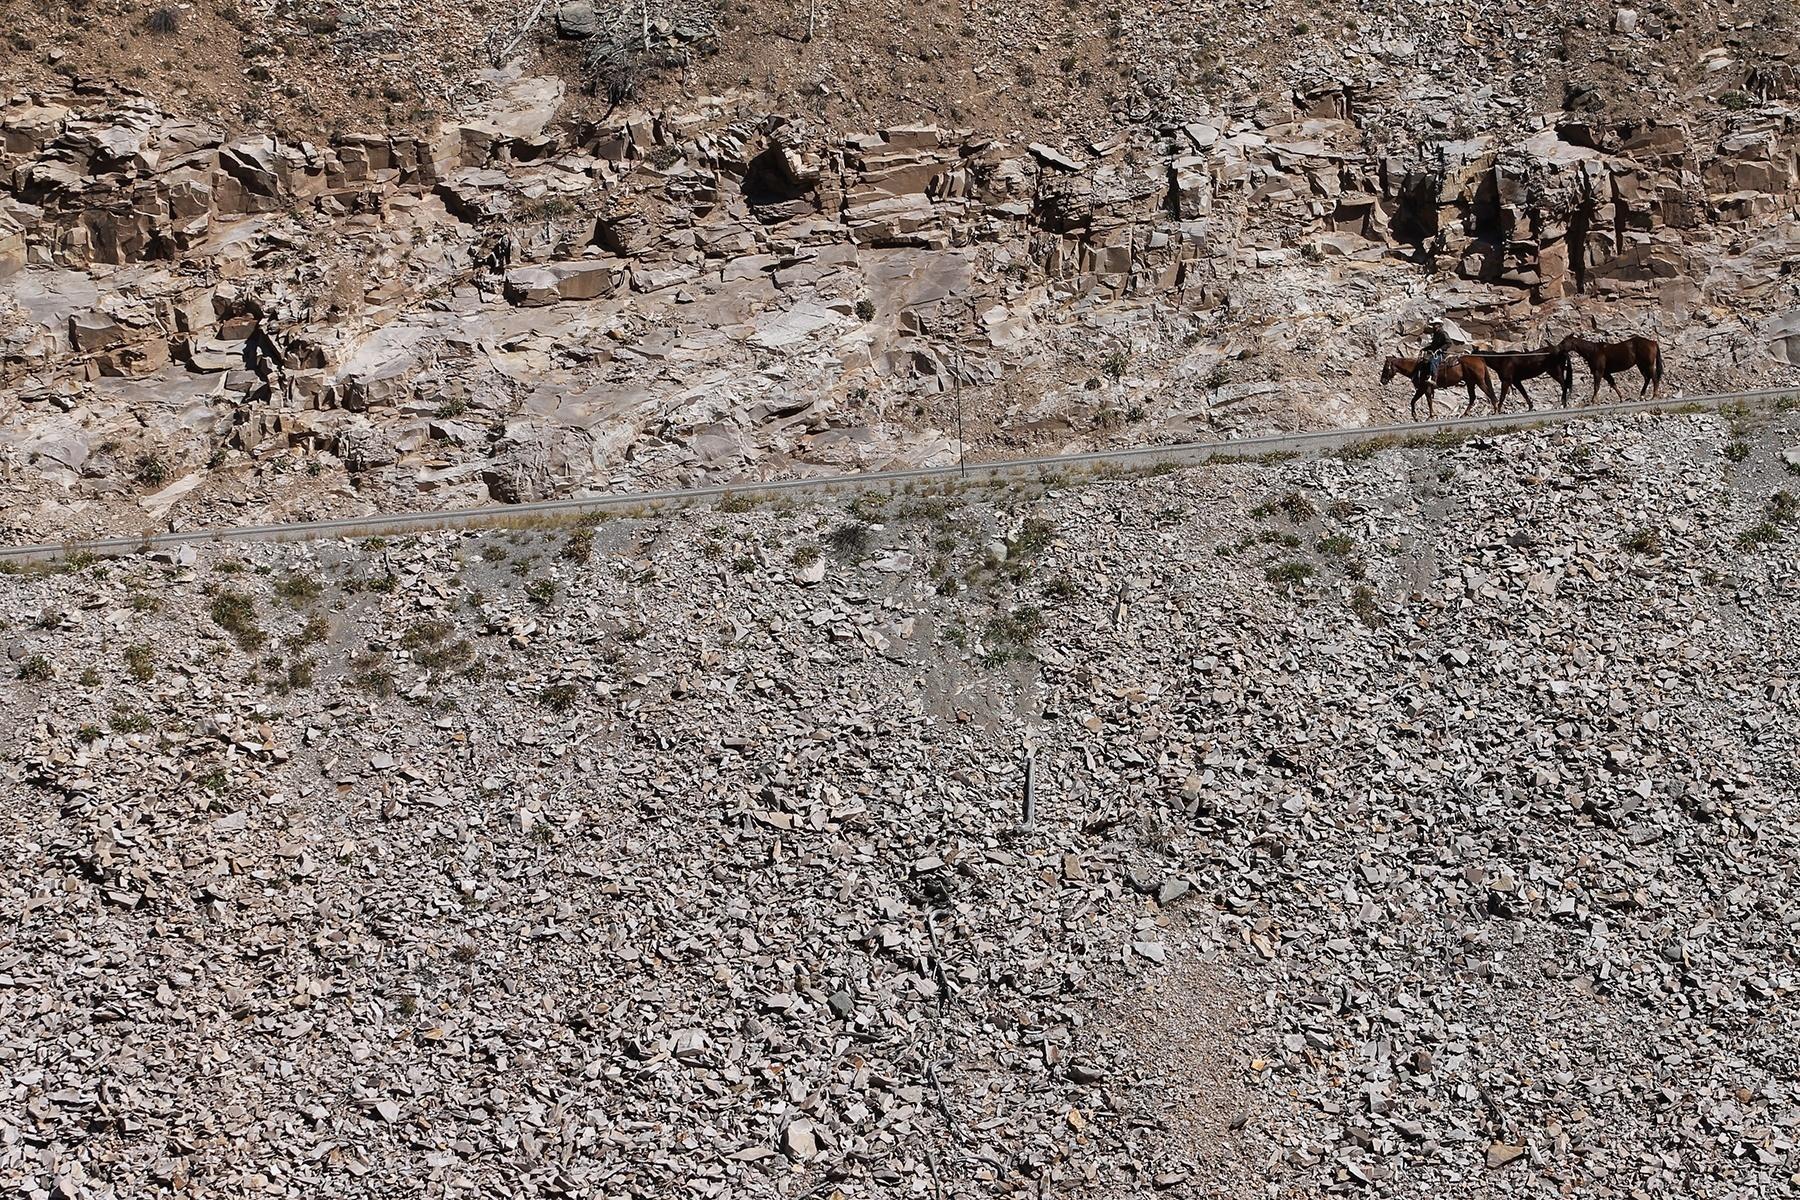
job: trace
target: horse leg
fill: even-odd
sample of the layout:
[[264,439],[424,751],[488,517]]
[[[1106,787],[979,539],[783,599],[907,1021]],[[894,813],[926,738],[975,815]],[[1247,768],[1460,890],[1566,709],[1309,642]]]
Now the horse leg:
[[1534,411],[1534,404],[1528,391],[1524,385],[1523,379],[1516,381],[1513,385],[1519,393],[1523,401],[1528,412]]
[[1462,417],[1468,418],[1474,412],[1477,401],[1477,387],[1476,380],[1471,376],[1465,380],[1468,397],[1468,402]]
[[1613,372],[1609,370],[1605,377],[1607,383],[1614,392],[1619,401],[1623,402],[1623,394],[1617,383]]

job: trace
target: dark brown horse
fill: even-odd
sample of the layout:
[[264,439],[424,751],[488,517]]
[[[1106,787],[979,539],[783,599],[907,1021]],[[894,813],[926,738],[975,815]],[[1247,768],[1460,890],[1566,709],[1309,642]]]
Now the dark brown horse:
[[1557,345],[1559,350],[1580,355],[1587,365],[1594,380],[1590,403],[1597,398],[1600,385],[1604,380],[1622,400],[1623,395],[1613,378],[1615,374],[1635,367],[1642,376],[1640,397],[1647,391],[1654,397],[1658,394],[1663,375],[1663,364],[1659,344],[1650,338],[1635,336],[1613,343],[1599,342],[1568,335]]
[[1409,405],[1409,413],[1416,421],[1418,400],[1423,397],[1426,401],[1428,419],[1435,417],[1434,394],[1437,387],[1467,386],[1469,400],[1464,416],[1474,412],[1478,386],[1498,412],[1500,407],[1492,385],[1492,374],[1484,360],[1475,355],[1447,356],[1438,367],[1434,379],[1422,382],[1415,377],[1421,360],[1415,357],[1390,356],[1384,359],[1381,380],[1384,386],[1398,374],[1413,381],[1414,392]]
[[1532,399],[1524,386],[1524,381],[1548,375],[1561,386],[1563,405],[1567,405],[1573,378],[1569,352],[1557,347],[1549,347],[1535,351],[1507,351],[1477,352],[1501,384],[1499,406],[1503,406],[1510,390],[1518,390],[1529,412],[1534,408]]

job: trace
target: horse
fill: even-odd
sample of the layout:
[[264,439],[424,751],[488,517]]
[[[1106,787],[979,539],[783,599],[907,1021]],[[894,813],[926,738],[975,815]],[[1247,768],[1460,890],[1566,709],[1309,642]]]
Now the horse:
[[1461,384],[1467,387],[1469,399],[1465,417],[1475,410],[1478,386],[1498,412],[1500,407],[1492,386],[1492,374],[1486,361],[1476,355],[1447,356],[1438,366],[1434,380],[1420,382],[1415,378],[1421,359],[1414,357],[1390,356],[1384,359],[1381,380],[1384,387],[1398,374],[1414,381],[1414,392],[1409,405],[1409,413],[1416,421],[1418,400],[1422,397],[1426,398],[1428,420],[1435,417],[1434,394],[1437,386],[1452,387]]
[[1532,399],[1523,384],[1526,380],[1548,375],[1561,386],[1563,403],[1567,405],[1573,379],[1568,351],[1555,347],[1547,347],[1540,350],[1512,352],[1476,352],[1501,383],[1498,408],[1503,406],[1509,392],[1517,389],[1530,412],[1534,407]]
[[1593,381],[1590,403],[1597,399],[1599,387],[1604,380],[1622,400],[1623,394],[1613,378],[1615,374],[1635,367],[1642,377],[1640,397],[1648,391],[1654,399],[1659,393],[1663,374],[1663,362],[1659,345],[1655,340],[1636,335],[1619,342],[1608,343],[1589,340],[1570,334],[1557,345],[1560,352],[1579,354],[1589,368]]

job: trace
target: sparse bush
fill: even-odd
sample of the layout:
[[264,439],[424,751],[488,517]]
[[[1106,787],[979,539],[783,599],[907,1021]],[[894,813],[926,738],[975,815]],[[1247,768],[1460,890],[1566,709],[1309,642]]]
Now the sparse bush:
[[795,567],[806,567],[817,561],[821,554],[820,548],[817,544],[808,542],[797,545],[790,551],[789,559]]
[[1115,380],[1123,379],[1129,367],[1129,357],[1123,350],[1113,350],[1103,361],[1102,370],[1109,377]]
[[181,21],[179,11],[173,7],[162,6],[149,11],[145,20],[145,28],[152,34],[160,36],[172,36],[180,31]]
[[274,591],[292,607],[298,609],[313,601],[323,594],[323,586],[310,576],[290,572],[277,581]]
[[455,630],[447,621],[432,619],[417,621],[407,629],[400,639],[401,647],[408,650],[416,650],[442,642]]
[[1269,582],[1296,586],[1305,583],[1314,573],[1314,568],[1311,564],[1301,560],[1292,560],[1268,567],[1265,571],[1265,577]]
[[289,648],[300,648],[315,645],[326,640],[329,636],[330,628],[328,620],[320,615],[312,615],[289,640]]
[[558,587],[554,580],[546,578],[532,580],[525,588],[526,597],[536,606],[542,609],[549,608],[557,599]]
[[1782,537],[1781,529],[1774,522],[1765,520],[1741,533],[1736,541],[1736,547],[1741,551],[1748,551],[1780,541]]
[[1367,586],[1359,586],[1352,591],[1350,603],[1353,612],[1364,625],[1370,628],[1378,628],[1383,622],[1382,616],[1377,605],[1377,597],[1373,589]]
[[756,507],[756,499],[748,493],[741,491],[725,492],[720,498],[717,507],[719,512],[734,514],[748,512]]
[[316,680],[314,666],[310,659],[295,658],[288,665],[286,675],[287,686],[292,689],[311,688]]
[[1040,610],[1031,606],[1020,606],[990,619],[985,629],[984,640],[987,646],[986,659],[991,663],[1004,662],[1011,658],[1025,656],[1025,649],[1040,633],[1044,624],[1044,617]]
[[83,745],[90,744],[103,736],[103,731],[97,726],[90,724],[83,724],[76,733],[76,740]]
[[1731,441],[1726,445],[1723,452],[1726,459],[1731,462],[1738,463],[1745,461],[1749,456],[1751,448],[1747,440],[1740,438]]
[[591,560],[594,544],[593,530],[586,526],[581,526],[571,531],[560,552],[561,557],[569,562],[584,563]]
[[215,623],[232,635],[240,647],[246,650],[257,650],[267,641],[266,635],[258,625],[254,600],[248,595],[230,591],[223,591],[216,595],[211,604],[210,613]]
[[1024,560],[1036,558],[1049,548],[1055,539],[1057,531],[1053,523],[1041,517],[1032,516],[1025,519],[1017,533],[1009,540],[1008,547],[1009,557]]
[[18,679],[28,682],[45,682],[50,680],[54,673],[50,662],[43,655],[32,655],[22,661],[18,669]]
[[1079,586],[1066,575],[1058,575],[1044,582],[1041,589],[1043,595],[1047,600],[1066,601],[1077,598],[1080,594]]
[[110,726],[114,732],[125,734],[144,733],[151,730],[152,724],[148,716],[139,710],[124,706],[116,706],[110,713]]
[[1792,493],[1782,490],[1776,492],[1771,496],[1767,506],[1767,513],[1772,521],[1782,524],[1792,524],[1800,514],[1800,498],[1796,498]]
[[1316,516],[1318,511],[1312,500],[1302,492],[1295,490],[1284,495],[1277,503],[1281,511],[1293,522],[1297,524]]
[[872,300],[867,298],[862,298],[855,303],[855,314],[860,321],[866,323],[872,320],[876,314],[876,308]]
[[155,663],[152,648],[147,644],[139,643],[127,647],[124,652],[124,658],[130,675],[140,683],[152,681],[155,674]]
[[468,666],[474,658],[474,648],[465,638],[450,642],[445,642],[417,652],[414,659],[422,666],[433,671],[452,670]]
[[884,494],[870,491],[861,493],[854,497],[846,507],[847,513],[855,519],[871,523],[885,521],[889,498]]
[[149,487],[159,486],[167,481],[168,475],[166,466],[157,454],[146,452],[137,457],[134,468],[134,479],[140,486]]
[[570,711],[574,706],[580,692],[575,684],[566,682],[546,686],[538,693],[538,699],[543,706],[553,712],[560,714]]
[[381,697],[391,696],[395,689],[395,678],[385,659],[376,654],[364,654],[353,659],[350,664],[350,675],[353,683],[367,693]]
[[1333,534],[1320,539],[1317,543],[1317,548],[1319,552],[1328,556],[1338,558],[1345,558],[1354,551],[1354,542],[1350,537],[1340,534]]
[[869,525],[860,521],[853,521],[839,526],[827,535],[826,542],[835,556],[847,560],[861,559],[873,543],[872,531]]
[[1629,532],[1622,537],[1621,544],[1626,550],[1634,553],[1651,556],[1661,555],[1665,547],[1661,531],[1653,527],[1642,527]]

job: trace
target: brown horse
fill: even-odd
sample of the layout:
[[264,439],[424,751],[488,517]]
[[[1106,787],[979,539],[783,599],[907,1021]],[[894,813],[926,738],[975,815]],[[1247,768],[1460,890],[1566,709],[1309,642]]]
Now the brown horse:
[[1653,398],[1659,393],[1663,373],[1663,363],[1659,344],[1650,338],[1635,336],[1613,343],[1596,342],[1568,334],[1558,345],[1559,350],[1580,355],[1589,368],[1593,381],[1590,403],[1597,398],[1602,380],[1623,400],[1623,395],[1613,378],[1615,374],[1635,367],[1642,376],[1640,396],[1649,391]]
[[1398,374],[1414,381],[1414,390],[1409,406],[1410,415],[1416,421],[1418,400],[1422,397],[1426,400],[1428,420],[1435,417],[1434,394],[1437,387],[1467,386],[1469,400],[1464,416],[1471,414],[1476,406],[1478,386],[1498,413],[1499,407],[1492,384],[1492,374],[1484,360],[1475,355],[1447,356],[1440,364],[1432,381],[1419,381],[1415,377],[1421,359],[1414,357],[1390,356],[1384,359],[1381,380],[1384,386]]
[[1534,351],[1477,352],[1501,384],[1499,407],[1503,406],[1509,392],[1516,389],[1524,401],[1528,412],[1534,408],[1532,399],[1524,386],[1524,381],[1548,375],[1561,386],[1563,405],[1567,405],[1573,378],[1568,351],[1554,346]]

